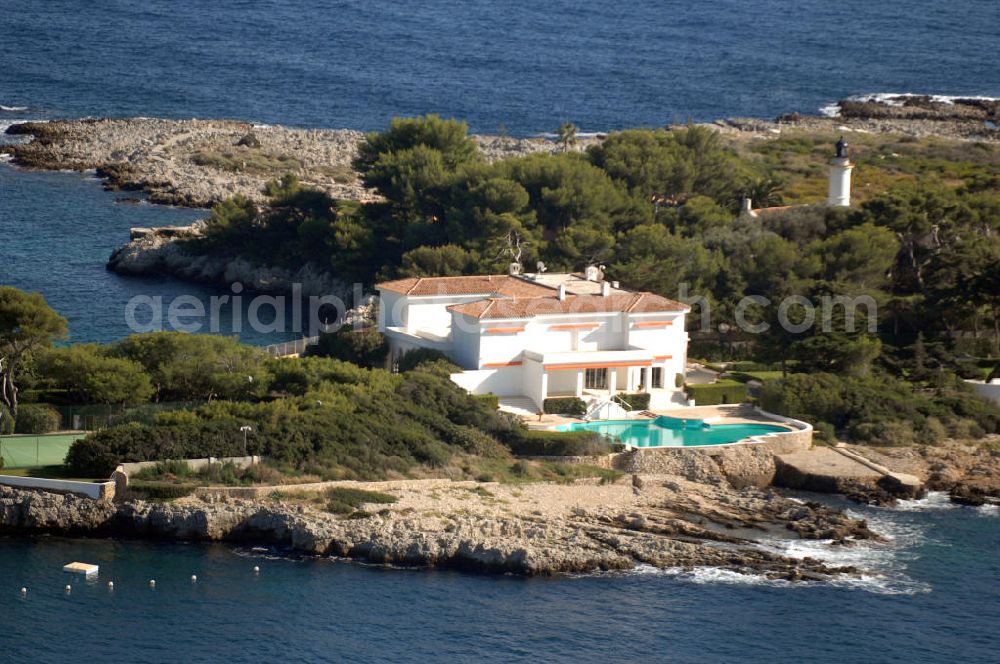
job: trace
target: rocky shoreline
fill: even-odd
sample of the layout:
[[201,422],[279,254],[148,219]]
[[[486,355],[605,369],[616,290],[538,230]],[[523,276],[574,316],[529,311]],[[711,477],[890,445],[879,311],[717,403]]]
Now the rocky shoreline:
[[853,567],[834,567],[812,558],[792,558],[761,544],[761,540],[830,539],[849,545],[854,540],[879,538],[863,523],[825,506],[784,498],[774,492],[698,483],[674,476],[636,476],[610,484],[536,485],[515,486],[439,480],[406,481],[358,485],[395,495],[398,503],[373,506],[379,512],[343,517],[326,513],[308,501],[289,497],[267,500],[228,499],[209,496],[168,503],[133,501],[114,503],[0,487],[0,534],[135,538],[241,543],[276,547],[301,554],[342,557],[370,563],[403,566],[454,568],[481,572],[544,575],[630,569],[642,563],[663,569],[711,566],[775,579],[814,580],[861,573]]
[[[305,129],[226,120],[174,120],[147,118],[64,120],[15,124],[6,129],[9,135],[30,135],[34,140],[0,147],[0,154],[7,153],[19,166],[53,170],[95,170],[109,189],[145,191],[151,202],[205,208],[238,193],[263,203],[263,184],[286,173],[296,173],[305,184],[324,190],[337,199],[368,201],[377,199],[376,193],[365,189],[350,166],[365,133],[348,129]],[[837,117],[785,114],[775,119],[731,118],[704,124],[728,134],[756,138],[770,138],[792,129],[833,132],[846,130],[873,133],[889,133],[918,137],[932,136],[965,141],[1000,141],[1000,101],[975,99],[942,99],[926,96],[892,96],[868,100],[841,100]],[[473,137],[487,161],[539,152],[553,153],[564,149],[551,139],[477,135]],[[573,149],[580,150],[603,140],[603,135],[580,137]]]
[[167,229],[133,229],[131,241],[113,250],[107,264],[108,269],[120,274],[136,276],[167,275],[190,281],[228,286],[237,282],[252,292],[288,295],[296,286],[302,297],[336,296],[351,306],[358,306],[361,302],[352,302],[351,286],[335,277],[327,270],[313,263],[306,263],[293,270],[281,267],[257,265],[242,257],[189,253],[183,245],[183,240],[199,237],[199,227],[197,223],[189,227],[178,227]]
[[[325,191],[337,199],[367,201],[377,200],[377,194],[364,188],[351,166],[365,133],[347,129],[303,129],[225,120],[175,120],[144,118],[90,119],[19,123],[7,128],[7,134],[31,136],[33,140],[0,147],[0,154],[11,154],[14,163],[22,167],[55,170],[95,171],[108,189],[143,191],[152,203],[207,208],[238,193],[262,204],[264,184],[287,173],[295,173],[304,184]],[[473,136],[484,156],[489,160],[538,152],[554,152],[561,149],[555,142],[541,138],[519,139],[495,136]],[[598,139],[581,137],[576,149],[582,149]]]
[[[867,570],[831,565],[821,560],[786,555],[796,540],[819,540],[835,546],[858,546],[861,541],[879,542],[882,538],[862,521],[823,504],[788,497],[772,485],[781,485],[780,455],[762,446],[734,446],[716,454],[700,450],[659,454],[655,460],[625,466],[626,474],[614,481],[586,479],[567,484],[513,484],[436,479],[328,483],[322,487],[208,488],[173,502],[146,502],[126,493],[114,502],[0,486],[0,535],[136,538],[231,543],[270,547],[305,555],[341,557],[379,565],[454,568],[479,572],[545,575],[631,569],[641,564],[663,569],[718,568],[741,574],[796,581],[863,575]],[[932,490],[950,491],[953,502],[970,505],[1000,504],[1000,456],[989,443],[977,446],[948,441],[939,446],[882,449],[854,448],[898,472],[910,472]],[[829,470],[796,489],[843,492],[851,499],[884,505],[924,495],[879,482],[846,480],[829,487]],[[326,512],[326,490],[333,486],[391,494],[395,502],[362,505],[350,515]]]

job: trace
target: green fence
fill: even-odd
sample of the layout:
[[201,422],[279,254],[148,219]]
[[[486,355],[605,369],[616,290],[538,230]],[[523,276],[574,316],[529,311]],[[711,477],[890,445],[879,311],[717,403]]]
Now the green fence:
[[63,464],[67,453],[71,445],[74,441],[83,437],[85,433],[73,434],[23,435],[9,435],[0,437],[0,456],[4,461],[3,467],[9,469]]

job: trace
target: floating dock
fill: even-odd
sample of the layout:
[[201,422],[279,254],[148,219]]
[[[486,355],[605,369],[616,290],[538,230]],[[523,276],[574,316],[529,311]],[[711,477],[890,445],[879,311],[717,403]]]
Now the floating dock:
[[88,578],[97,575],[99,572],[99,567],[98,565],[79,562],[73,562],[63,566],[63,571],[68,573],[81,574]]

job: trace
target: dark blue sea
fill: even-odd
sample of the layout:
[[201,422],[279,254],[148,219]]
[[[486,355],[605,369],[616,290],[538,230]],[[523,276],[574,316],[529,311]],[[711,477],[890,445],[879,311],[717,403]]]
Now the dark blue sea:
[[[608,3],[593,0],[410,2],[216,0],[212,2],[0,0],[0,129],[19,120],[90,116],[226,117],[303,126],[379,129],[394,116],[433,112],[468,120],[472,131],[544,134],[569,119],[588,132],[739,115],[766,117],[793,111],[815,113],[847,95],[889,92],[1000,96],[1000,1],[944,3],[934,0],[752,0]],[[891,538],[888,544],[847,548],[798,543],[790,552],[866,567],[871,574],[848,583],[791,585],[707,570],[691,573],[645,569],[629,574],[537,579],[383,569],[330,560],[296,559],[228,547],[134,542],[0,539],[0,661],[258,662],[371,661],[803,661],[996,662],[1000,645],[1000,521],[995,510],[950,507],[938,497],[896,510],[850,507]],[[124,306],[135,296],[208,299],[222,290],[172,281],[120,277],[103,269],[113,247],[126,241],[129,227],[188,223],[204,212],[118,202],[91,174],[26,172],[0,162],[0,283],[40,292],[69,319],[73,341],[110,341],[128,334]],[[75,559],[101,564],[101,578],[93,583],[75,580],[68,596],[60,566]],[[264,344],[298,335],[243,333],[244,340]]]
[[[967,0],[958,5],[929,0],[798,0],[733,0],[700,2],[557,0],[547,2],[480,0],[407,2],[218,0],[202,3],[166,1],[3,0],[0,4],[0,130],[18,120],[92,116],[229,117],[264,123],[373,130],[384,127],[393,116],[434,112],[467,120],[473,131],[531,135],[549,132],[568,119],[588,132],[739,115],[765,117],[793,111],[814,113],[847,95],[883,92],[1000,96],[1000,67],[996,66],[1000,1]],[[103,264],[114,247],[127,241],[128,227],[186,223],[204,213],[158,207],[121,205],[87,175],[23,173],[0,163],[0,283],[41,291],[70,321],[72,341],[110,341],[128,334],[124,306],[136,295],[161,298],[164,308],[184,293],[203,301],[224,291],[174,282],[141,280],[104,273]],[[302,337],[298,330],[264,334],[241,325],[241,338],[256,344]],[[219,330],[232,333],[231,310],[224,308]]]
[[[647,568],[635,572],[546,579],[477,575],[458,572],[375,568],[331,559],[298,559],[230,546],[56,539],[0,539],[0,651],[4,662],[73,662],[94,660],[132,662],[430,662],[625,662],[996,662],[1000,611],[1000,518],[995,511],[951,506],[936,496],[898,509],[852,508],[893,540],[887,544],[846,548],[808,542],[785,550],[797,556],[812,555],[873,570],[864,578],[833,584],[789,584],[706,569],[695,573]],[[100,578],[89,582],[61,573],[61,566],[76,559],[101,565]]]

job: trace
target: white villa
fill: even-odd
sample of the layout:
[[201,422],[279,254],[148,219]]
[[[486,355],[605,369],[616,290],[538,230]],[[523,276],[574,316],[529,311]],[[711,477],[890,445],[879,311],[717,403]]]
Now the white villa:
[[465,371],[451,375],[455,382],[475,394],[493,393],[515,408],[539,413],[546,398],[572,396],[582,398],[593,411],[602,410],[605,417],[621,414],[612,397],[621,393],[650,393],[650,409],[662,409],[686,404],[681,386],[686,365],[688,338],[685,328],[686,305],[648,292],[632,292],[604,279],[600,269],[590,266],[585,274],[523,273],[515,262],[508,275],[410,278],[376,284],[380,297],[378,328],[389,339],[393,359],[414,348],[440,349]]

